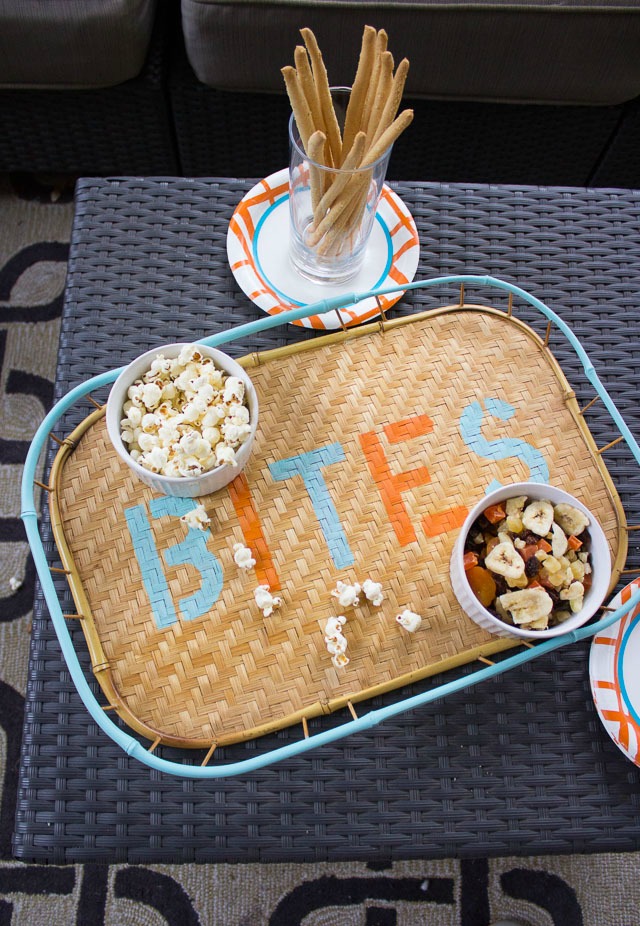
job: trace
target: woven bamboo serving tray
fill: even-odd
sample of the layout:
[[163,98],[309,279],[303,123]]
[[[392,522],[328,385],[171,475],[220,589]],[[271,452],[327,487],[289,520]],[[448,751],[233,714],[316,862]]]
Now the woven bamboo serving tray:
[[[212,523],[206,532],[188,528],[179,518],[198,502],[157,496],[138,481],[110,448],[102,409],[97,409],[63,443],[52,468],[50,502],[54,534],[89,647],[93,670],[112,709],[152,743],[209,750],[297,723],[346,706],[356,716],[353,704],[407,683],[520,644],[487,634],[461,611],[449,584],[449,559],[457,531],[470,508],[493,484],[532,480],[554,484],[585,501],[601,523],[610,545],[615,586],[627,554],[626,522],[618,496],[569,385],[544,340],[510,313],[464,304],[359,328],[243,358],[260,398],[260,423],[250,465],[227,488],[202,500]],[[361,582],[368,577],[383,584],[385,599],[379,608],[366,602],[342,612],[331,592],[339,580]],[[328,616],[345,613],[350,665],[335,669],[324,645],[323,628]],[[254,589],[267,583],[283,604],[266,618],[254,602]],[[249,545],[257,561],[254,570],[239,570],[233,560],[233,544]],[[394,620],[406,607],[423,615],[421,629],[409,635]]]
[[[389,322],[384,315],[384,298],[393,288],[346,294],[225,329],[201,341],[215,348],[313,314],[324,314],[375,296],[383,319],[378,323],[244,359],[261,397],[260,436],[248,470],[223,493],[204,500],[212,520],[209,534],[186,530],[179,518],[189,503],[155,497],[120,471],[104,435],[104,412],[95,398],[121,371],[109,369],[77,385],[59,400],[40,425],[26,457],[22,484],[22,517],[43,592],[69,674],[94,722],[128,755],[156,770],[181,777],[212,779],[244,774],[372,728],[405,712],[451,696],[610,626],[640,603],[640,591],[615,610],[604,605],[596,620],[552,639],[510,646],[504,638],[491,638],[461,614],[449,590],[448,556],[464,511],[494,483],[525,479],[554,482],[586,501],[602,523],[611,548],[614,585],[626,556],[629,526],[601,456],[622,440],[640,465],[640,448],[574,333],[554,311],[517,285],[488,276],[466,274],[412,281],[405,290],[456,285],[461,294],[457,305]],[[338,578],[362,581],[366,574],[384,584],[386,597],[380,610],[367,605],[348,613],[349,667],[340,673],[330,665],[321,634],[325,617],[339,611],[330,593]],[[548,346],[560,336],[569,344],[568,364],[578,362],[595,395],[580,409]],[[380,706],[356,703],[474,659],[474,665]],[[604,406],[612,439],[597,448],[583,419],[597,399]],[[258,582],[268,581],[284,603],[271,619],[257,613],[251,595]],[[41,535],[35,498],[41,487],[48,491],[56,542],[52,550]],[[502,310],[466,304],[465,285],[500,290]],[[232,561],[230,544],[244,539],[258,559],[254,573],[239,573]],[[406,606],[423,613],[423,627],[412,637],[399,631],[393,617]],[[520,302],[547,321],[543,340],[512,316]],[[37,480],[38,462],[51,437],[60,447],[47,484]],[[213,761],[216,746],[249,738],[250,757],[226,762],[224,748]],[[82,624],[94,672],[107,697],[98,697],[72,624]],[[267,746],[252,737],[298,722],[284,745]],[[88,398],[99,408],[66,437],[66,411],[78,422],[78,405]],[[342,717],[318,731],[310,717],[340,709]],[[78,613],[62,614],[69,588]],[[194,747],[171,758],[175,745]]]

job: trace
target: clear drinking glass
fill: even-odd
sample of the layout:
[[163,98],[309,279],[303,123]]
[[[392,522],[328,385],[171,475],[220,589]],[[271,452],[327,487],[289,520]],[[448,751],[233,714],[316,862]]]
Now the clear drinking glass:
[[[354,277],[361,268],[372,229],[392,150],[392,145],[369,166],[350,170],[330,167],[309,158],[305,152],[293,113],[289,121],[290,163],[289,167],[290,259],[297,272],[314,283],[342,283]],[[331,88],[337,119],[342,132],[350,88]]]

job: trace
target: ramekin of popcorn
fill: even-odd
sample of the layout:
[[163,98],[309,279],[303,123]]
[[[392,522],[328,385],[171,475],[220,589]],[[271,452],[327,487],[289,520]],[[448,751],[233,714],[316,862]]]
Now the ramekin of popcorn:
[[145,352],[126,367],[113,384],[107,403],[106,422],[109,437],[117,453],[142,482],[164,495],[183,497],[201,497],[217,491],[233,480],[243,469],[249,458],[258,423],[258,402],[254,386],[243,368],[229,356],[216,349],[197,344],[174,343]]
[[450,571],[454,593],[466,614],[491,633],[528,639],[544,639],[562,635],[585,624],[602,604],[611,583],[611,557],[608,543],[601,527],[593,515],[581,502],[559,488],[537,483],[516,483],[489,493],[476,504],[467,517],[453,548]]

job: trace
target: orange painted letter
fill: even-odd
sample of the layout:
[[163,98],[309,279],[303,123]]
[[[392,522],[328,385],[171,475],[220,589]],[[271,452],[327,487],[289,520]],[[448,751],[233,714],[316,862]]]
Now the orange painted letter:
[[[427,484],[431,481],[429,471],[424,467],[418,467],[407,472],[395,474],[391,471],[383,446],[375,432],[366,432],[360,436],[360,442],[371,474],[380,493],[383,503],[399,542],[403,547],[416,539],[416,534],[401,496],[402,492]],[[390,443],[397,443],[413,438],[426,435],[433,430],[433,422],[427,415],[420,415],[386,426],[384,432]]]

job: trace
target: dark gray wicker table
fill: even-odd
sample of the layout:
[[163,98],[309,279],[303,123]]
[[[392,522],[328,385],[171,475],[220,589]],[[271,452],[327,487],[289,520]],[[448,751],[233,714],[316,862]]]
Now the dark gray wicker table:
[[[14,850],[23,861],[66,863],[362,859],[381,866],[396,859],[637,850],[640,846],[640,771],[618,751],[599,722],[591,699],[588,677],[588,643],[565,647],[503,675],[360,734],[246,776],[210,781],[170,778],[130,759],[93,724],[70,679],[40,595],[34,613]],[[153,344],[202,336],[260,316],[260,311],[241,293],[228,268],[225,245],[228,220],[250,183],[236,180],[135,179],[81,180],[78,189],[56,384],[57,397],[95,373],[118,366]],[[420,277],[459,273],[488,274],[512,281],[542,299],[572,325],[633,432],[640,437],[640,311],[640,192],[406,183],[393,185],[411,209],[421,234]],[[623,444],[606,455],[631,525],[640,523],[640,472]],[[315,335],[289,326],[228,347],[236,355]],[[236,761],[300,735],[287,729],[262,741],[225,748],[222,761]],[[423,289],[398,303],[394,314],[453,301],[456,293]],[[586,384],[577,364],[559,346],[556,352],[580,398]],[[589,422],[596,439],[607,442],[607,416],[595,406]],[[640,549],[632,532],[628,567],[640,566]],[[494,292],[468,293],[470,302],[496,303]],[[331,717],[314,722],[312,732],[337,722]]]

